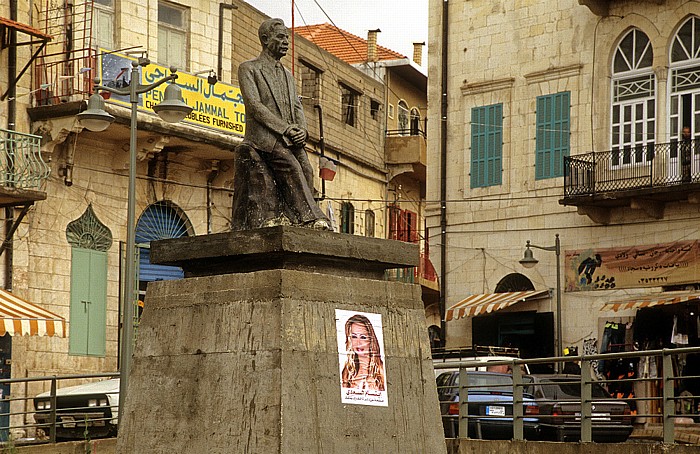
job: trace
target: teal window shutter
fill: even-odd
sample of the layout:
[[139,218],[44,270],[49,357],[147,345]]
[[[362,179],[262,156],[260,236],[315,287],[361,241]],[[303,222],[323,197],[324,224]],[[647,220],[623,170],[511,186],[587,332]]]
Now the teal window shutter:
[[503,136],[502,132],[503,122],[502,104],[491,105],[472,108],[471,127],[471,188],[500,185],[502,181],[502,152]]
[[535,176],[538,180],[563,176],[564,170],[563,160],[565,156],[569,156],[570,150],[570,92],[563,92],[554,94],[537,97],[536,114],[536,149]]

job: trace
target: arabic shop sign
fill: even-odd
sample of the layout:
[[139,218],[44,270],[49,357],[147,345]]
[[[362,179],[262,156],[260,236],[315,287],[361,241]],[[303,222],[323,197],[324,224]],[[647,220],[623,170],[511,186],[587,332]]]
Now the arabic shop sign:
[[[240,88],[220,82],[212,86],[203,78],[178,71],[177,85],[181,88],[184,102],[194,109],[184,121],[201,126],[243,136],[245,129],[245,110]],[[108,52],[101,49],[100,70],[103,85],[115,88],[125,88],[129,86],[131,71],[131,62],[137,60],[132,57],[116,53],[103,53]],[[153,64],[143,67],[138,67],[141,85],[149,85],[170,74],[169,68]],[[142,95],[139,100],[138,109],[153,113],[153,107],[164,100],[165,83]],[[112,95],[108,101],[130,107],[129,97]]]
[[624,248],[592,249],[576,251],[566,251],[565,291],[601,290],[627,288],[655,287],[681,284],[700,281],[700,270],[698,262],[700,255],[700,241],[683,241],[646,246],[637,246]]

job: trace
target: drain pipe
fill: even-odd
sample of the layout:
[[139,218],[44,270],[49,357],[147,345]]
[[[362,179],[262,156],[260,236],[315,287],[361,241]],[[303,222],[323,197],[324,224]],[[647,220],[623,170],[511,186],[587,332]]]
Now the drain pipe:
[[212,184],[215,178],[219,175],[220,171],[220,160],[213,160],[211,166],[211,170],[207,177],[206,207],[207,223],[207,233],[210,234],[212,233],[212,199],[211,195],[212,191]]
[[[16,113],[17,109],[16,98],[16,83],[12,83],[15,79],[17,75],[17,31],[12,28],[9,32],[8,55],[8,81],[10,81],[10,88],[8,94],[7,130],[12,131],[16,131]],[[5,241],[7,244],[5,252],[5,267],[4,288],[9,291],[12,291],[13,273],[13,239],[14,207],[5,207],[5,233],[6,237]],[[18,18],[18,5],[17,0],[10,0],[10,20],[17,22]],[[13,155],[15,146],[13,141],[9,141],[10,148],[7,153]],[[7,169],[6,172],[14,172],[14,169]]]
[[446,279],[447,271],[447,234],[446,230],[447,226],[447,210],[446,206],[447,192],[446,184],[447,180],[447,130],[448,100],[447,96],[448,80],[448,63],[447,59],[448,55],[448,0],[443,0],[442,21],[441,74],[441,117],[440,168],[440,236],[441,240],[440,249],[440,302],[441,336],[445,343],[447,339],[447,327],[445,318],[446,310],[446,300],[447,284]]
[[218,38],[217,69],[217,75],[220,81],[222,80],[223,64],[223,42],[224,12],[225,9],[232,10],[238,9],[238,7],[232,4],[220,3],[219,6]]
[[[314,108],[318,110],[319,130],[319,139],[320,157],[325,157],[325,142],[323,126],[323,115],[322,106],[319,104],[315,104]],[[318,200],[325,200],[326,196],[326,186],[325,182],[326,180],[322,178],[321,180],[322,188],[321,198]]]

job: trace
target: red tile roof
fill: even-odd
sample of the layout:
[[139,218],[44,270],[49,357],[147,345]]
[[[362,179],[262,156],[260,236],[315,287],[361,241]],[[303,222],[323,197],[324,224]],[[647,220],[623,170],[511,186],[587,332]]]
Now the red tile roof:
[[[338,28],[333,25],[328,23],[323,24],[295,27],[295,33],[305,38],[339,58],[347,63],[352,64],[362,63],[367,61],[367,40]],[[391,60],[404,59],[408,57],[379,45],[377,47],[377,60]]]

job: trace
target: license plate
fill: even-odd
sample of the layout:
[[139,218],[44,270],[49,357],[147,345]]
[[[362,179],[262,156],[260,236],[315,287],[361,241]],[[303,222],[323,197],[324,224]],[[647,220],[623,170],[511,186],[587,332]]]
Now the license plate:
[[505,416],[506,414],[505,407],[503,406],[486,406],[486,415],[489,416]]
[[[610,414],[608,413],[597,413],[593,412],[592,414],[591,412],[591,420],[594,421],[610,421]],[[581,413],[576,413],[576,421],[580,420]]]

